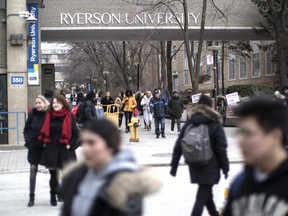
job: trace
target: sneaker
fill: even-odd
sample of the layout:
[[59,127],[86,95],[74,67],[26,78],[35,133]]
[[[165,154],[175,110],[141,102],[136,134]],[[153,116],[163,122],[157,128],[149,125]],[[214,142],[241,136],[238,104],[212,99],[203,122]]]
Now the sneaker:
[[174,131],[171,131],[170,134],[173,135],[174,133]]
[[158,135],[156,135],[156,139],[159,139],[160,136]]
[[127,134],[129,132],[127,128],[125,131]]
[[164,135],[163,133],[162,138],[166,138],[165,133]]

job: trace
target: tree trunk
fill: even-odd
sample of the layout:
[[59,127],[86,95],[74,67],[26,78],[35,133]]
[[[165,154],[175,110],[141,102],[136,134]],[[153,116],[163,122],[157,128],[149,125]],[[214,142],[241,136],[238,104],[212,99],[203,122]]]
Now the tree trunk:
[[197,90],[198,92],[198,86],[195,82],[196,74],[197,73],[194,68],[193,66],[192,57],[192,53],[190,49],[189,31],[189,22],[187,0],[183,0],[183,4],[184,14],[184,29],[183,27],[184,35],[184,39],[186,51],[188,64],[188,67],[193,90],[194,94]]
[[[128,76],[127,69],[128,69],[126,63],[126,43],[124,40],[122,44],[123,46],[123,69],[122,67],[125,82],[126,84],[127,89],[131,89],[130,80]],[[131,77],[131,74],[130,75]]]
[[202,10],[201,27],[200,32],[200,36],[199,40],[197,56],[196,55],[195,76],[193,86],[195,86],[195,89],[193,88],[194,93],[198,93],[199,85],[199,74],[201,61],[202,53],[204,38],[205,28],[206,18],[207,4],[207,0],[203,0]]
[[167,75],[168,91],[171,96],[173,90],[173,86],[172,73],[172,60],[171,55],[172,57],[172,41],[167,41]]
[[161,49],[161,87],[160,87],[163,92],[167,86],[167,80],[166,76],[167,78],[166,71],[166,57],[165,53],[166,53],[165,45],[165,41],[161,41],[160,43]]

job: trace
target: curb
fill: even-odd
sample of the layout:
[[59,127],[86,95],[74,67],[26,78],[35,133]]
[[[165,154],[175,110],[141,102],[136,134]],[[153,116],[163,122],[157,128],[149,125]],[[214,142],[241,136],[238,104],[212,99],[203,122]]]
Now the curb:
[[[0,170],[0,176],[1,174],[5,174],[22,173],[26,173],[30,171],[30,169],[26,168],[28,169],[14,170]],[[139,164],[140,166],[149,167],[156,167],[154,168],[161,167],[170,167],[170,163],[158,163],[156,164]],[[234,160],[229,162],[231,163],[229,164],[242,164],[245,162],[242,160]],[[40,173],[47,174],[49,173],[47,169],[44,168],[37,171]],[[185,166],[188,164],[183,163],[179,163],[179,166]]]

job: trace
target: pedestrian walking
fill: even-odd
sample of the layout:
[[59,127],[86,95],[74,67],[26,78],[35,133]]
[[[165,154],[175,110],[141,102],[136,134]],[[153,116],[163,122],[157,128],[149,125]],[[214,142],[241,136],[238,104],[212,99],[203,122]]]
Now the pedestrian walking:
[[171,134],[174,134],[174,131],[175,123],[177,123],[177,129],[179,134],[181,130],[181,119],[184,107],[183,108],[183,103],[177,91],[175,91],[174,90],[173,95],[168,104],[168,114],[170,115],[171,121]]
[[118,115],[119,119],[118,125],[119,127],[119,131],[121,131],[121,129],[123,117],[124,114],[122,101],[124,97],[124,93],[123,92],[119,92],[118,96],[115,101],[115,104],[119,105],[119,117]]
[[227,101],[225,97],[221,95],[220,95],[218,96],[217,96],[216,100],[216,104],[218,113],[222,116],[223,120],[223,125],[225,125],[227,113],[227,105],[228,107]]
[[48,108],[49,104],[48,100],[44,97],[40,95],[36,97],[35,102],[35,106],[30,112],[24,128],[25,146],[28,150],[28,162],[30,163],[30,167],[29,190],[29,198],[28,207],[30,207],[34,206],[35,197],[35,193],[36,177],[38,171],[38,167],[44,148],[40,144],[38,140],[38,136],[41,128],[41,123],[46,112]]
[[210,97],[203,95],[200,98],[198,105],[192,108],[190,113],[191,117],[183,128],[175,145],[171,165],[171,169],[170,173],[172,176],[176,176],[178,166],[181,155],[183,155],[186,163],[188,164],[190,175],[191,183],[199,185],[193,210],[191,216],[201,216],[203,211],[204,206],[206,206],[208,211],[211,216],[219,216],[213,198],[213,186],[219,183],[220,177],[220,171],[222,170],[226,178],[228,178],[229,164],[227,154],[227,143],[225,133],[221,121],[221,117],[217,112],[212,109],[213,104]]
[[159,190],[161,186],[161,182],[146,168],[141,168],[136,164],[134,154],[129,150],[120,150],[120,134],[114,124],[106,120],[97,120],[85,125],[81,133],[80,140],[84,156],[84,163],[73,165],[67,168],[68,172],[63,172],[64,179],[63,180],[62,189],[64,200],[64,204],[62,209],[61,216],[122,216],[126,215],[137,216],[141,216],[143,199],[148,195]]
[[137,104],[137,109],[139,113],[139,117],[141,115],[143,115],[143,110],[141,105],[141,101],[142,101],[144,95],[139,91],[135,93],[135,97]]
[[44,149],[40,162],[40,164],[48,168],[50,173],[50,200],[52,207],[57,205],[56,195],[58,186],[59,185],[57,175],[59,170],[63,168],[64,165],[70,161],[76,160],[76,156],[75,151],[78,146],[77,142],[78,138],[78,130],[75,119],[70,112],[70,106],[62,95],[52,97],[52,103],[49,110],[46,114],[43,123],[38,140],[43,143]]
[[123,109],[125,117],[126,133],[130,132],[130,127],[128,125],[131,121],[132,116],[133,112],[133,109],[137,108],[137,103],[135,99],[131,90],[127,90],[125,96],[122,101],[123,107]]
[[[101,101],[102,107],[103,105],[104,113],[107,112],[107,106],[110,105],[114,104],[114,100],[113,99],[110,95],[110,92],[106,92],[105,96]],[[112,109],[111,111],[113,111]]]
[[[162,137],[162,138],[166,138],[165,131],[165,101],[164,99],[160,97],[161,93],[162,92],[158,89],[155,89],[154,92],[154,96],[152,100],[150,102],[150,110],[155,122],[155,132],[157,140],[160,136],[160,132]],[[160,129],[160,124],[161,126],[161,132]]]
[[288,216],[288,189],[287,185],[288,179],[288,155],[285,146],[287,144],[288,112],[287,108],[284,104],[274,100],[274,98],[266,97],[257,97],[238,106],[234,112],[240,119],[238,133],[238,144],[243,154],[245,169],[235,180],[231,186],[227,204],[224,212],[224,216],[250,216],[255,215],[284,216]]
[[144,96],[141,102],[141,104],[143,111],[144,122],[146,126],[146,128],[148,131],[152,131],[151,130],[152,121],[153,117],[150,110],[150,102],[153,97],[151,92],[150,91],[146,91]]
[[96,95],[94,91],[89,91],[91,92],[88,92],[83,103],[81,103],[78,109],[76,116],[77,122],[79,126],[79,127],[83,127],[84,124],[93,119],[97,119],[97,117],[95,105],[94,98],[95,100]]

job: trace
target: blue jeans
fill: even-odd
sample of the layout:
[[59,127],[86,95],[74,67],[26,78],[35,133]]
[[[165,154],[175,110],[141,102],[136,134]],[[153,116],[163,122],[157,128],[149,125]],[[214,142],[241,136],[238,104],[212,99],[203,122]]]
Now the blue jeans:
[[165,118],[163,117],[154,117],[155,125],[155,133],[158,137],[160,134],[160,129],[159,127],[161,123],[161,135],[165,135]]

